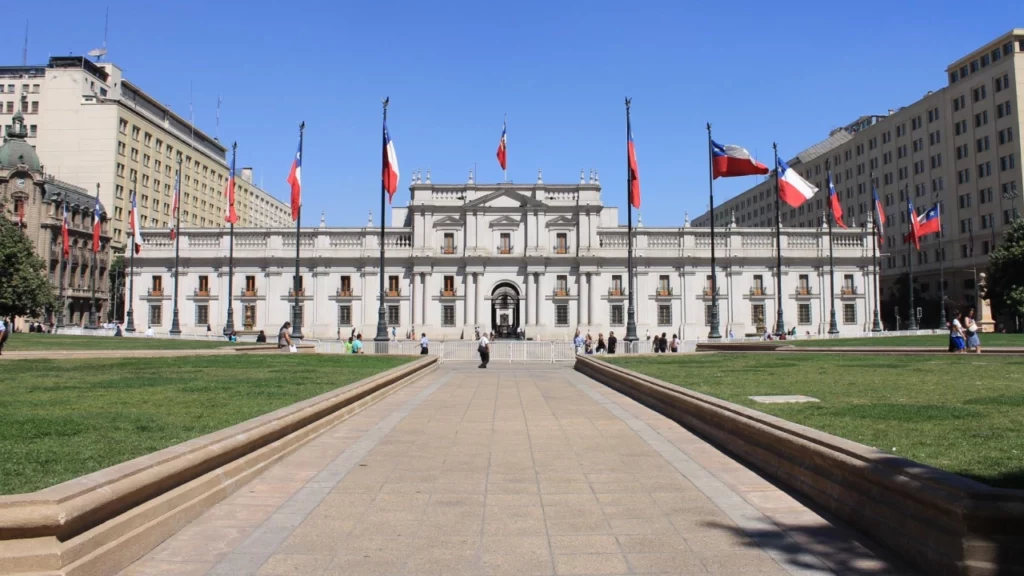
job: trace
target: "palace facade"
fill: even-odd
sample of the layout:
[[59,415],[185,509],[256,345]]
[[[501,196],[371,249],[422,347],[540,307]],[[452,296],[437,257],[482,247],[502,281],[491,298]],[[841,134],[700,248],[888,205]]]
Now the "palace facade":
[[[561,340],[572,337],[576,329],[625,337],[628,303],[627,232],[616,207],[604,206],[596,172],[586,179],[582,173],[579,184],[536,184],[458,185],[433,184],[414,176],[409,206],[392,208],[392,221],[403,225],[387,227],[383,239],[386,250],[384,271],[379,270],[380,228],[371,222],[360,228],[303,228],[299,238],[301,253],[299,300],[304,337],[326,339],[359,331],[369,340],[377,333],[380,273],[386,278],[383,299],[387,323],[400,337],[425,331],[434,340],[473,338],[475,329],[505,335],[524,327],[528,338]],[[295,229],[240,229],[234,231],[234,286],[228,299],[228,231],[224,229],[182,229],[180,243],[178,306],[180,327],[184,333],[222,332],[230,300],[238,333],[266,330],[271,339],[292,314],[296,239]],[[710,231],[684,224],[678,228],[634,228],[634,295],[638,335],[667,333],[689,338],[707,337],[711,302]],[[715,232],[722,335],[742,336],[774,327],[777,310],[775,232],[765,228],[738,228],[733,224]],[[826,333],[829,326],[829,239],[827,229],[782,228],[782,301],[786,327],[800,332]],[[844,334],[870,330],[874,302],[871,239],[863,229],[835,232],[835,304],[839,328]],[[136,330],[169,330],[174,304],[174,244],[165,231],[144,230],[144,249],[134,260],[133,308]]]

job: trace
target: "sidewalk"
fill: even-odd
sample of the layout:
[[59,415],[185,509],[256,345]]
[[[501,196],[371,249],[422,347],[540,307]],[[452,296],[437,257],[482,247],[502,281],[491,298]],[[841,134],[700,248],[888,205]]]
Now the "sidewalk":
[[854,541],[848,532],[827,522],[795,500],[673,422],[566,367],[505,365],[483,370],[449,364],[328,431],[186,527],[122,573],[126,575],[210,575],[507,574],[769,574],[892,573],[891,567]]

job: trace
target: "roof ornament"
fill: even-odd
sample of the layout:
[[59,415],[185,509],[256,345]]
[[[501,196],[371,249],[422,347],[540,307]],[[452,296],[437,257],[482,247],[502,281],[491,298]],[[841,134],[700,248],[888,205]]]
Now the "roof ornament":
[[430,184],[431,182],[431,174],[430,169],[427,169],[426,174],[426,178],[425,183]]
[[320,224],[320,228],[325,228],[326,226],[325,217],[325,213],[323,210],[321,213]]
[[600,183],[599,177],[599,173],[597,169],[594,169],[594,176],[593,180],[595,184],[599,185]]
[[542,174],[542,170],[540,169],[538,169],[537,182],[537,184],[543,184]]
[[729,227],[731,228],[736,226],[736,216],[735,209],[732,209],[731,212]]
[[368,218],[367,225],[368,229],[373,227],[373,223],[372,210],[370,210],[368,214]]
[[637,212],[637,227],[639,228],[643,227],[642,218],[642,216],[639,210]]
[[684,218],[683,227],[685,228],[690,227],[690,220],[688,215],[688,211],[684,211]]
[[474,184],[474,172],[471,168],[469,171],[468,182],[468,184]]
[[580,174],[580,179],[579,184],[585,184],[585,182],[584,169],[581,169]]

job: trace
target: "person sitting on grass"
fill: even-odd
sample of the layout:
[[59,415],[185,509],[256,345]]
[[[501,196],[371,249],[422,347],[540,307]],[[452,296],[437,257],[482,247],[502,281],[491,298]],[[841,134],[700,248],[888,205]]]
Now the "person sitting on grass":
[[265,343],[267,342],[266,335],[264,331],[265,330],[260,330],[257,336],[256,341],[258,343]]
[[292,347],[292,341],[290,335],[291,322],[286,321],[279,331],[277,343],[278,349]]

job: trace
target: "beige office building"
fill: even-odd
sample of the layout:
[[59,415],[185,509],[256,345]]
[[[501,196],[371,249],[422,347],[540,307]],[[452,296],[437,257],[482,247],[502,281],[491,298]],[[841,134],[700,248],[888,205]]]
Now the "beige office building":
[[[834,130],[829,137],[796,155],[788,164],[820,189],[818,194],[798,209],[782,204],[781,221],[784,227],[817,228],[826,225],[827,203],[825,160],[831,160],[834,182],[847,225],[866,226],[871,213],[871,182],[875,184],[885,212],[884,245],[880,259],[883,295],[892,281],[908,271],[909,257],[914,259],[915,283],[926,298],[939,298],[940,254],[944,254],[947,306],[974,305],[977,294],[975,287],[976,276],[986,270],[988,254],[995,248],[1005,227],[1024,210],[1024,188],[1022,184],[1021,105],[1024,92],[1024,29],[1016,29],[961,58],[947,68],[947,86],[928,93],[918,101],[884,115],[865,116],[848,125]],[[716,227],[735,221],[739,227],[774,226],[775,187],[773,178],[766,178],[756,186],[714,208]],[[921,252],[912,252],[902,238],[907,229],[907,194],[920,213],[940,201],[945,237],[929,236],[922,240]],[[694,226],[709,226],[711,215],[706,213],[693,220]],[[894,318],[882,318],[888,327],[895,328]],[[938,318],[923,319],[926,326],[935,324]]]
[[[194,126],[123,77],[120,69],[112,63],[95,63],[83,57],[53,57],[46,66],[0,67],[0,123],[9,124],[15,111],[23,110],[29,142],[46,162],[45,172],[93,191],[99,183],[101,201],[111,209],[113,243],[122,247],[128,239],[127,226],[131,190],[136,190],[142,228],[169,228],[173,222],[172,208],[175,173],[181,160],[181,209],[182,227],[223,227],[226,205],[225,188],[230,169],[229,149]],[[290,207],[252,183],[252,169],[241,167],[236,175],[236,207],[241,227],[273,228],[290,225]]]

